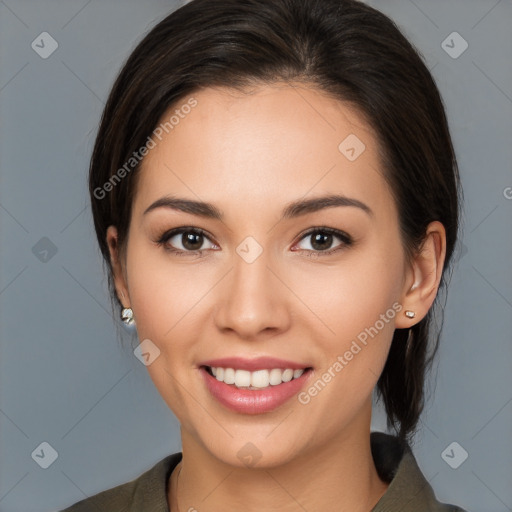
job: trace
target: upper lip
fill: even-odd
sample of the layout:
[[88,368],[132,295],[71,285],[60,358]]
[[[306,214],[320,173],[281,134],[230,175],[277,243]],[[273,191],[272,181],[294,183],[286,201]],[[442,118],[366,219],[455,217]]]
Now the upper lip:
[[241,357],[231,357],[221,358],[204,361],[198,365],[203,366],[229,368],[240,369],[250,371],[254,371],[264,369],[272,369],[276,368],[287,369],[300,369],[309,368],[310,365],[300,363],[281,359],[273,357],[262,356],[260,357],[249,359]]

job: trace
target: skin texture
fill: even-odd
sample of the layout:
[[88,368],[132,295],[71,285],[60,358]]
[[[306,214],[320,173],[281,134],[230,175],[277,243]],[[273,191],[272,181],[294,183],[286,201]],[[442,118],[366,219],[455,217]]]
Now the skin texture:
[[[220,510],[313,511],[328,510],[370,511],[388,487],[378,478],[370,450],[371,395],[384,366],[395,328],[406,328],[420,321],[431,307],[439,285],[445,254],[445,230],[439,222],[430,223],[422,249],[412,262],[406,261],[399,229],[397,209],[382,173],[376,136],[361,115],[350,106],[302,84],[277,84],[254,87],[247,94],[229,89],[204,89],[193,95],[198,105],[145,157],[137,188],[125,251],[118,246],[115,226],[107,230],[117,292],[124,305],[133,309],[140,341],[149,338],[162,352],[147,368],[156,388],[180,421],[183,449],[179,489],[175,492],[177,470],[173,471],[168,499],[172,511],[194,508],[202,512]],[[272,412],[251,416],[226,409],[209,394],[197,369],[202,360],[228,356],[251,358],[266,355],[291,360],[313,367],[308,387],[348,350],[358,334],[374,324],[396,302],[403,307],[306,406],[294,398]],[[202,245],[203,254],[174,255],[156,242],[164,232],[182,226],[200,227],[211,235]],[[335,193],[358,199],[371,208],[372,215],[352,206],[333,207],[283,220],[280,212],[291,202]],[[222,221],[164,208],[142,214],[151,203],[167,194],[212,203],[223,213]],[[349,246],[335,236],[325,249],[342,248],[327,256],[313,246],[313,237],[302,234],[311,227],[328,227],[347,232],[354,241]],[[367,146],[358,158],[351,162],[337,147],[350,134],[354,134]],[[250,265],[235,250],[250,235],[264,250]],[[247,468],[236,454],[249,441],[262,453],[255,467]],[[184,251],[180,234],[166,243]],[[413,319],[406,318],[405,310],[416,311]]]

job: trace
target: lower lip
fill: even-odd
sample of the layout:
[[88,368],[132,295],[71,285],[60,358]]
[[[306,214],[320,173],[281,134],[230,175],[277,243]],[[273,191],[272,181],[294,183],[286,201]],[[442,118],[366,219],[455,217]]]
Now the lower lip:
[[266,388],[258,390],[240,389],[236,387],[217,380],[216,378],[209,374],[205,367],[201,367],[200,370],[206,385],[211,394],[224,406],[234,411],[245,414],[258,414],[272,411],[282,405],[298,393],[305,384],[311,373],[310,369],[306,370],[301,376],[290,381],[276,386],[271,385]]

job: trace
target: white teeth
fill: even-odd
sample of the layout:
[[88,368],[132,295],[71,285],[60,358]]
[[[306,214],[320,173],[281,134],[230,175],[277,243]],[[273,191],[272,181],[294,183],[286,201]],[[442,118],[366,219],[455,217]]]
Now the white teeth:
[[237,388],[260,389],[269,387],[270,385],[275,386],[284,382],[288,382],[295,378],[299,378],[304,373],[305,369],[281,369],[275,368],[269,370],[265,369],[252,372],[245,370],[236,370],[232,368],[211,367],[211,371],[216,379],[227,384],[234,384]]
[[283,372],[282,377],[283,382],[289,382],[293,377],[293,370],[291,369],[287,369]]
[[235,373],[234,369],[230,368],[226,368],[224,371],[224,377],[223,381],[227,384],[234,384],[235,382]]
[[269,371],[267,370],[259,370],[251,373],[251,386],[258,388],[264,388],[269,386]]
[[234,383],[236,387],[247,387],[251,385],[251,372],[244,370],[236,370],[235,373],[235,378]]
[[282,370],[280,369],[272,369],[269,374],[269,381],[270,385],[278,385],[282,383]]

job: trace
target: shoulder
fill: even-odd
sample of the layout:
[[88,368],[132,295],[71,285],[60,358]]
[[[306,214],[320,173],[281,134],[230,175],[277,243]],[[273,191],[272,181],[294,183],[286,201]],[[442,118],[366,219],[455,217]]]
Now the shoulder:
[[399,441],[397,437],[380,432],[371,432],[371,439],[372,454],[379,476],[389,484],[388,489],[371,512],[391,512],[397,510],[404,512],[466,512],[457,506],[438,502],[432,488],[422,473],[408,444]]
[[93,510],[97,512],[142,512],[146,511],[157,512],[168,512],[167,497],[167,482],[171,472],[181,459],[182,453],[176,453],[167,456],[159,461],[152,467],[138,477],[128,482],[106,490],[78,502],[59,512],[89,512]]

